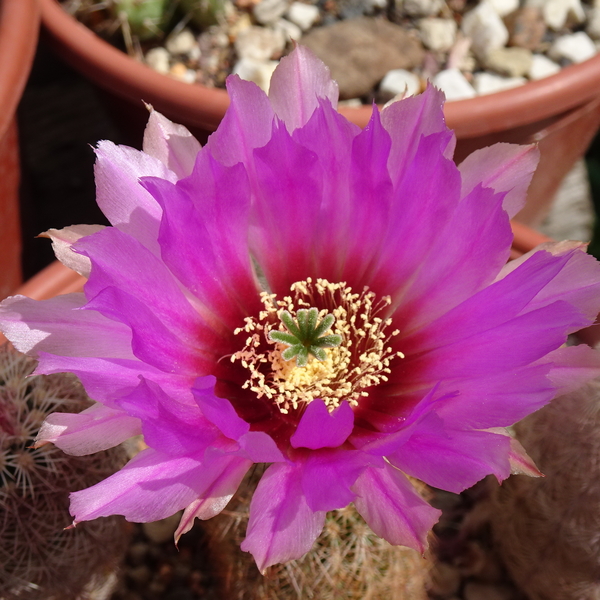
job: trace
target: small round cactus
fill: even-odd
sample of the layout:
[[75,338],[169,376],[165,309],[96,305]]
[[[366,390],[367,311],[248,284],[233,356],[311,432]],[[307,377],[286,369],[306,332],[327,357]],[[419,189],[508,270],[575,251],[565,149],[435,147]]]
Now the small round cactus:
[[431,562],[412,549],[400,546],[393,546],[375,535],[352,506],[328,513],[324,529],[311,551],[300,559],[269,567],[264,576],[260,574],[251,555],[240,550],[239,546],[245,535],[251,497],[260,477],[260,469],[258,466],[244,481],[237,493],[222,514],[202,523],[208,547],[209,564],[215,577],[220,597],[230,600],[307,600],[312,598],[322,600],[381,600],[425,600]]
[[127,536],[123,521],[117,518],[101,519],[81,526],[74,530],[63,531],[71,522],[68,493],[92,485],[122,467],[126,457],[120,448],[90,456],[76,457],[67,455],[50,443],[33,449],[34,439],[44,419],[52,412],[80,412],[91,404],[78,380],[70,375],[30,376],[36,362],[20,354],[6,344],[0,347],[0,598],[8,600],[15,598],[58,600],[100,598],[98,591],[111,576],[125,548]]

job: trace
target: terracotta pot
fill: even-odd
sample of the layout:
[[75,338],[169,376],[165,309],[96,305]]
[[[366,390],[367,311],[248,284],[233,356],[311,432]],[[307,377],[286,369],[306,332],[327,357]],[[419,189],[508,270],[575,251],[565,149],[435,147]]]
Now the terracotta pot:
[[[516,219],[528,225],[536,225],[542,220],[563,177],[586,149],[600,124],[600,54],[586,62],[563,69],[559,74],[511,90],[467,100],[450,102],[446,106],[447,124],[456,131],[458,139],[456,158],[460,161],[474,150],[496,142],[539,143],[542,159],[530,188],[527,205]],[[106,43],[62,10],[55,0],[41,0],[44,30],[54,48],[70,64],[111,94],[110,103],[119,122],[129,128],[131,143],[138,146],[147,114],[142,104],[142,99],[175,121],[185,124],[202,140],[217,127],[229,103],[225,91],[181,82],[157,73]],[[370,107],[340,110],[347,118],[363,127],[369,119]]]
[[37,0],[1,0],[0,5],[0,93],[0,298],[4,298],[15,290],[22,281],[21,268],[21,241],[19,211],[19,151],[15,112],[27,79],[32,62],[37,42],[40,15]]

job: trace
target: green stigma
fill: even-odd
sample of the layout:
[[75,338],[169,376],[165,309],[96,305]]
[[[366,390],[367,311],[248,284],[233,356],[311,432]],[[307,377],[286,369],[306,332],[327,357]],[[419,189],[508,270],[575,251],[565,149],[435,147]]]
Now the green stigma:
[[297,366],[304,367],[307,363],[310,354],[320,361],[324,361],[327,356],[324,348],[338,347],[342,341],[341,336],[336,334],[323,335],[332,327],[335,320],[334,316],[327,313],[318,324],[319,310],[315,307],[308,309],[299,309],[296,314],[296,322],[288,311],[282,310],[277,314],[289,332],[271,330],[268,335],[271,340],[285,344],[289,346],[281,355],[284,360],[288,361],[295,357]]

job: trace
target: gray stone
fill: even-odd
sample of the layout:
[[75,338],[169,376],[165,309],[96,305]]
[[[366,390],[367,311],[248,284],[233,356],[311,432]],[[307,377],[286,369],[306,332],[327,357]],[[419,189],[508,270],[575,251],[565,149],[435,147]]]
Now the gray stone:
[[456,23],[454,19],[432,18],[424,18],[419,21],[418,25],[422,40],[424,45],[428,48],[435,51],[448,51],[454,44],[456,39],[457,27]]
[[310,5],[299,2],[292,2],[287,12],[287,19],[298,26],[301,30],[305,31],[311,28],[316,23],[320,16],[320,11],[318,7],[314,5]]
[[253,7],[253,14],[257,22],[264,24],[268,24],[273,23],[283,16],[283,15],[289,7],[288,0],[262,0]]
[[555,60],[560,60],[565,59],[574,63],[582,62],[592,57],[596,54],[596,48],[593,42],[585,32],[577,32],[577,33],[565,35],[558,38],[553,44],[548,53],[549,57]]
[[540,9],[536,7],[525,7],[515,12],[503,19],[509,31],[509,45],[525,48],[533,51],[538,50],[547,30],[547,27]]
[[314,29],[302,38],[301,42],[316,54],[330,69],[332,77],[338,82],[341,98],[355,98],[370,92],[374,85],[380,81],[388,71],[401,68],[409,70],[422,64],[424,51],[420,42],[399,26],[383,20],[367,17],[360,18],[337,22],[332,25]]
[[281,54],[285,47],[286,41],[285,37],[282,31],[256,26],[252,26],[239,32],[234,43],[237,54],[240,59],[246,58],[261,62],[268,60]]
[[465,14],[462,23],[462,31],[472,40],[472,48],[474,52],[478,57],[483,58],[492,50],[506,46],[509,36],[508,31],[501,18],[492,7],[484,0],[475,8]]
[[505,76],[512,77],[521,77],[527,74],[530,70],[532,59],[532,52],[528,49],[516,47],[500,48],[490,51],[485,58],[484,63],[487,68]]
[[467,99],[477,96],[475,90],[458,69],[454,68],[441,71],[435,75],[432,81],[434,85],[442,90],[445,93],[447,101]]
[[409,16],[418,17],[436,16],[442,9],[444,5],[443,0],[403,0],[402,5],[403,12]]
[[561,69],[560,65],[559,65],[545,56],[536,54],[532,56],[532,61],[528,76],[532,80],[538,80],[558,73]]

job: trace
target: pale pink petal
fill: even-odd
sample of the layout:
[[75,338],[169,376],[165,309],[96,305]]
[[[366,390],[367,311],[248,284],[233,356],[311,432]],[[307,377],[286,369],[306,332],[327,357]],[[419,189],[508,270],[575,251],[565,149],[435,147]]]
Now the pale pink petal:
[[145,153],[158,159],[170,170],[176,174],[179,179],[189,176],[193,169],[196,157],[201,148],[200,144],[186,127],[172,122],[160,113],[152,109],[144,132],[143,149]]
[[35,448],[51,442],[68,454],[79,456],[87,455],[114,447],[133,436],[141,434],[141,421],[135,417],[131,417],[122,411],[112,409],[97,403],[79,414],[63,413],[54,413],[48,416],[42,425],[35,442]]
[[496,192],[507,192],[503,203],[503,207],[511,218],[521,209],[525,202],[527,190],[539,160],[539,151],[535,145],[523,145],[503,143],[499,143],[474,151],[458,166],[462,176],[462,195],[465,196],[478,185],[491,188]]
[[367,468],[358,478],[353,488],[358,496],[354,503],[357,510],[365,520],[374,533],[394,545],[403,545],[413,548],[422,553],[427,547],[427,534],[440,517],[441,511],[433,508],[418,494],[405,476],[391,465],[384,463],[381,468]]
[[135,238],[154,252],[158,252],[157,238],[161,212],[160,206],[139,183],[139,178],[146,176],[155,176],[175,182],[177,178],[161,161],[144,153],[125,146],[119,146],[106,141],[99,143],[96,152],[95,174],[97,201],[102,211],[114,226]]
[[210,482],[202,493],[201,497],[195,500],[186,507],[174,536],[176,544],[180,537],[192,528],[195,518],[206,520],[215,516],[223,510],[236,491],[245,475],[253,463],[249,460],[237,456],[225,455],[220,456],[216,453],[211,453],[206,461],[211,473],[206,479]]
[[63,264],[86,278],[89,277],[91,266],[91,260],[85,256],[73,252],[71,245],[83,237],[90,235],[105,228],[101,225],[75,225],[58,230],[56,229],[50,229],[37,237],[46,237],[51,239],[54,252],[57,258]]
[[270,466],[264,474],[253,496],[250,506],[250,515],[247,532],[247,536],[241,545],[242,550],[252,553],[261,572],[271,565],[299,558],[309,551],[322,530],[325,517],[325,511],[312,512],[301,489],[301,466],[290,464],[277,463]]
[[117,514],[123,515],[127,520],[135,522],[152,522],[171,516],[194,501],[207,486],[203,474],[206,469],[196,457],[182,456],[170,457],[150,449],[141,452],[119,471],[96,485],[70,494],[70,511],[74,518],[74,523]]
[[584,344],[576,346],[563,347],[551,352],[537,363],[543,365],[553,365],[547,377],[556,388],[556,395],[568,393],[577,389],[584,383],[600,376],[600,352]]
[[289,132],[305,125],[317,107],[319,98],[327,98],[335,109],[339,93],[337,83],[331,79],[329,68],[309,50],[303,46],[298,46],[287,56],[282,58],[270,81],[269,99],[275,113],[285,124]]
[[532,458],[528,455],[526,451],[519,441],[510,434],[506,429],[500,428],[495,428],[488,431],[501,435],[504,435],[510,438],[510,442],[509,461],[511,469],[511,474],[521,474],[533,477],[543,477],[543,473],[541,473],[535,464]]
[[131,332],[128,327],[107,318],[95,311],[80,310],[85,303],[85,295],[78,293],[59,296],[48,300],[38,301],[22,296],[13,296],[5,300],[0,307],[0,314],[2,321],[2,331],[19,351],[34,356],[41,351],[66,356],[99,356],[115,358],[133,358],[131,347]]

